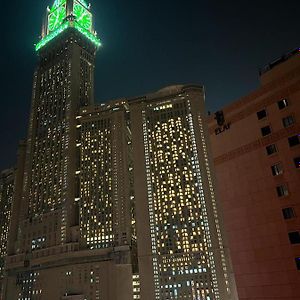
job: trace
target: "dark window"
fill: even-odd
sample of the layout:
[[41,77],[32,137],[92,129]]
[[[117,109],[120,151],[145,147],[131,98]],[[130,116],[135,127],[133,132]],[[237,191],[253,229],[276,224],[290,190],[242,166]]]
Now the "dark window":
[[277,148],[275,144],[274,144],[267,146],[266,149],[268,155],[270,155],[277,152]]
[[258,120],[260,120],[266,118],[267,114],[266,110],[264,110],[266,109],[262,110],[258,112],[257,111],[257,116]]
[[291,244],[300,244],[300,232],[296,231],[298,232],[291,232],[289,233],[289,237]]
[[283,109],[289,105],[287,99],[282,99],[284,100],[278,101],[277,105],[278,103],[278,107],[280,110]]
[[300,144],[299,135],[294,135],[296,136],[289,137],[288,140],[290,147],[293,147],[299,144]]
[[296,168],[300,168],[300,157],[296,157],[298,158],[294,158],[294,161]]
[[275,176],[279,175],[283,173],[283,168],[281,163],[279,163],[277,164],[272,166],[271,168],[273,176]]
[[286,185],[279,185],[281,186],[277,186],[276,188],[278,196],[279,197],[281,197],[288,196],[289,192],[288,193],[288,189]]
[[293,116],[289,116],[287,117],[286,117],[282,119],[283,125],[285,128],[290,126],[294,124],[295,122]]
[[261,132],[263,136],[269,135],[271,133],[271,129],[270,126],[266,126],[262,128],[261,127]]
[[282,209],[282,211],[284,219],[291,219],[296,217],[296,216],[295,212],[293,208],[289,207],[290,208],[286,208]]
[[295,258],[296,266],[299,271],[300,269],[300,257],[296,257],[298,258]]

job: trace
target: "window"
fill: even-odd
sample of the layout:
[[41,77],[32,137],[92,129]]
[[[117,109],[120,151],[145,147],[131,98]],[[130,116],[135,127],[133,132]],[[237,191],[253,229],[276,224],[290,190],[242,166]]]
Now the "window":
[[289,116],[287,117],[286,117],[282,119],[283,125],[285,128],[290,126],[294,124],[295,122],[293,116]]
[[288,196],[289,192],[288,193],[288,189],[286,185],[279,185],[281,186],[277,186],[276,188],[278,196],[279,197],[281,197]]
[[266,136],[270,134],[271,132],[271,127],[270,126],[266,126],[262,128],[261,127],[261,132],[263,136]]
[[258,112],[257,111],[257,116],[258,120],[260,120],[266,118],[267,114],[266,110],[264,109],[262,110]]
[[270,145],[266,147],[267,155],[271,155],[277,152],[277,148],[275,144],[271,144],[273,145]]
[[297,232],[289,232],[289,237],[291,244],[300,244],[300,232],[296,231]]
[[296,157],[298,158],[294,158],[294,161],[296,168],[300,168],[300,157]]
[[296,136],[289,137],[288,140],[290,147],[293,147],[299,144],[300,143],[299,136],[300,135],[294,135]]
[[273,176],[277,176],[283,173],[283,168],[281,163],[280,163],[273,165],[271,168]]
[[299,271],[300,269],[300,257],[296,257],[298,258],[295,258],[296,266]]
[[284,219],[291,219],[296,217],[296,215],[294,209],[290,207],[282,209],[282,211]]
[[288,106],[289,105],[287,99],[285,99],[278,101],[277,105],[278,103],[278,108],[281,110]]

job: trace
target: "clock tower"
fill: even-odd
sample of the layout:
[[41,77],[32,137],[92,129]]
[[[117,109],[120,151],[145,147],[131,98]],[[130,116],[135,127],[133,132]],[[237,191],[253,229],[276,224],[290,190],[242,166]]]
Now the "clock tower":
[[82,234],[81,217],[82,205],[88,205],[81,202],[80,163],[81,144],[80,139],[80,110],[94,103],[94,79],[95,55],[101,43],[94,29],[91,8],[84,0],[55,0],[52,7],[47,8],[40,38],[35,47],[39,60],[33,79],[32,101],[26,149],[20,157],[15,195],[8,246],[8,256],[6,262],[6,275],[2,299],[9,300],[39,299],[48,300],[59,299],[63,300],[108,299],[132,300],[131,280],[124,290],[120,291],[120,296],[116,297],[115,293],[120,290],[120,282],[108,279],[107,274],[118,274],[120,278],[130,278],[131,268],[117,266],[110,252],[106,249],[92,249],[87,246],[87,238]]
[[91,7],[83,0],[56,0],[51,8],[48,7],[46,17],[43,26],[41,39],[36,46],[37,52],[57,36],[69,28],[74,28],[87,38],[91,42],[98,48],[101,44],[101,43],[94,30],[93,25],[93,17],[91,11]]

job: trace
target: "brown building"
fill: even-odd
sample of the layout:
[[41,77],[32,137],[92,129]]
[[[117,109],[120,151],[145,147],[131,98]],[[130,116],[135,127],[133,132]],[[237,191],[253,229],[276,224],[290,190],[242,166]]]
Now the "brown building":
[[300,175],[299,171],[300,163],[300,63],[299,48],[270,64],[261,71],[261,86],[251,94],[228,106],[216,114],[216,120],[211,116],[208,121],[220,198],[224,209],[225,224],[229,237],[229,244],[232,255],[233,264],[238,289],[239,299],[250,300],[280,299],[285,300],[300,299]]

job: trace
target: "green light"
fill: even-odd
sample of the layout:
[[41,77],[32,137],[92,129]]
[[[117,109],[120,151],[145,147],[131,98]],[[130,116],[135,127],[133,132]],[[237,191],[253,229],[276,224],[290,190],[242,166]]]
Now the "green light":
[[77,22],[84,28],[88,30],[91,30],[92,22],[92,18],[91,13],[86,10],[81,4],[76,3],[74,6],[74,8],[73,12]]
[[80,26],[76,21],[75,23],[75,28],[80,32],[93,43],[98,47],[102,46],[101,45],[101,42],[99,38],[84,28]]
[[63,22],[66,16],[66,8],[63,6],[61,6],[55,10],[49,15],[48,22],[48,27],[49,31],[53,31],[57,29]]
[[[59,7],[59,6],[64,5],[66,4],[66,0],[55,0],[55,1],[50,11],[52,12],[53,11]],[[85,7],[88,8],[87,2],[84,0],[76,0]]]
[[49,34],[39,42],[36,46],[36,51],[37,51],[43,47],[49,42],[52,40],[61,33],[69,27],[69,23],[67,22],[57,29],[51,33]]
[[55,0],[55,1],[50,11],[51,12],[52,12],[58,8],[59,7],[66,4],[66,0]]
[[76,22],[69,21],[64,23],[58,28],[54,31],[49,34],[40,41],[36,46],[36,51],[40,50],[42,48],[52,40],[68,28],[74,28],[84,35],[84,36],[92,42],[96,47],[100,47],[101,45],[101,41],[93,34],[81,26]]

